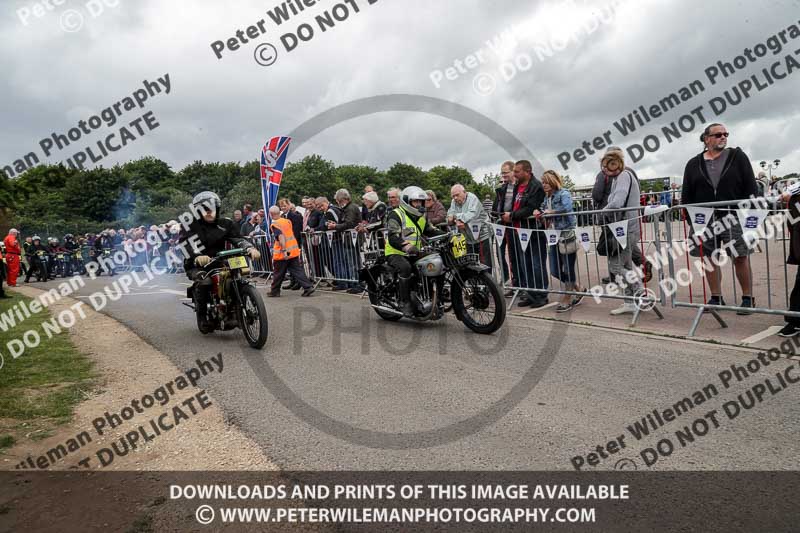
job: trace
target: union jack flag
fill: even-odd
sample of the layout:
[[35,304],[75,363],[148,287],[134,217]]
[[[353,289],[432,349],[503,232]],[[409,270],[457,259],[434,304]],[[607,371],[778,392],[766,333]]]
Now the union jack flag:
[[290,144],[292,138],[284,136],[280,136],[271,138],[261,149],[260,163],[262,198],[265,210],[267,210],[276,203]]

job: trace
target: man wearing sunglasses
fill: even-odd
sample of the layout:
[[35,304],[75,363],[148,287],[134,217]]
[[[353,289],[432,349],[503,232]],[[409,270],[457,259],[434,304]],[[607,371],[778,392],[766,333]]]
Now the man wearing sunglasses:
[[[706,127],[700,137],[705,148],[703,152],[689,160],[685,168],[682,189],[682,204],[689,204],[728,201],[737,201],[754,197],[757,193],[757,184],[750,160],[740,148],[727,148],[729,133],[724,125],[716,123]],[[710,259],[714,250],[725,247],[726,253],[734,255],[734,269],[742,291],[741,308],[751,308],[755,306],[752,294],[752,275],[748,257],[752,250],[742,237],[742,226],[735,224],[718,236],[705,236],[702,245],[702,256]],[[721,285],[721,268],[712,261],[713,269],[707,276],[711,297],[706,304],[713,305],[726,305],[722,298]],[[721,219],[729,213],[735,213],[737,208],[733,207],[715,210],[714,219]],[[690,251],[690,256],[699,257],[701,250],[698,245]],[[740,310],[737,314],[751,314],[745,310]],[[710,221],[708,227],[713,226]]]

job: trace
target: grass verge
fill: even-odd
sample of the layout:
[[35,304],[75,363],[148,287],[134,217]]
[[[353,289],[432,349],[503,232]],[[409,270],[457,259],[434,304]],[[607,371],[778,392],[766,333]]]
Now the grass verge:
[[[56,427],[72,420],[75,405],[84,399],[84,393],[92,388],[96,377],[92,362],[76,349],[65,329],[49,338],[42,328],[42,323],[50,318],[50,314],[46,308],[5,331],[0,327],[0,351],[5,361],[0,371],[0,453],[16,444],[22,445],[50,436]],[[13,339],[21,339],[27,330],[35,330],[41,337],[41,343],[34,348],[26,348],[23,354],[14,360],[6,344]],[[12,299],[0,300],[0,314],[6,313],[21,301],[32,301],[16,293]]]

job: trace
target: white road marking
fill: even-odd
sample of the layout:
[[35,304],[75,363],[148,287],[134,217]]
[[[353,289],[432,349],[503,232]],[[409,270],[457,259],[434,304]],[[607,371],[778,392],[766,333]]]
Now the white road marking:
[[178,295],[185,297],[186,295],[186,291],[181,291],[170,289],[161,289],[161,293],[166,293]]
[[782,326],[772,326],[761,332],[751,336],[741,341],[741,343],[746,344],[752,344],[775,334],[782,329]]

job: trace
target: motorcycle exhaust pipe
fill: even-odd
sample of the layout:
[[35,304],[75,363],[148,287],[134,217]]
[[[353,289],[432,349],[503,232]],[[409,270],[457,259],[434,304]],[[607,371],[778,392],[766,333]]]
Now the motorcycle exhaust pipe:
[[373,308],[382,312],[394,314],[395,316],[399,316],[401,317],[405,315],[401,312],[395,309],[379,305],[372,304]]

